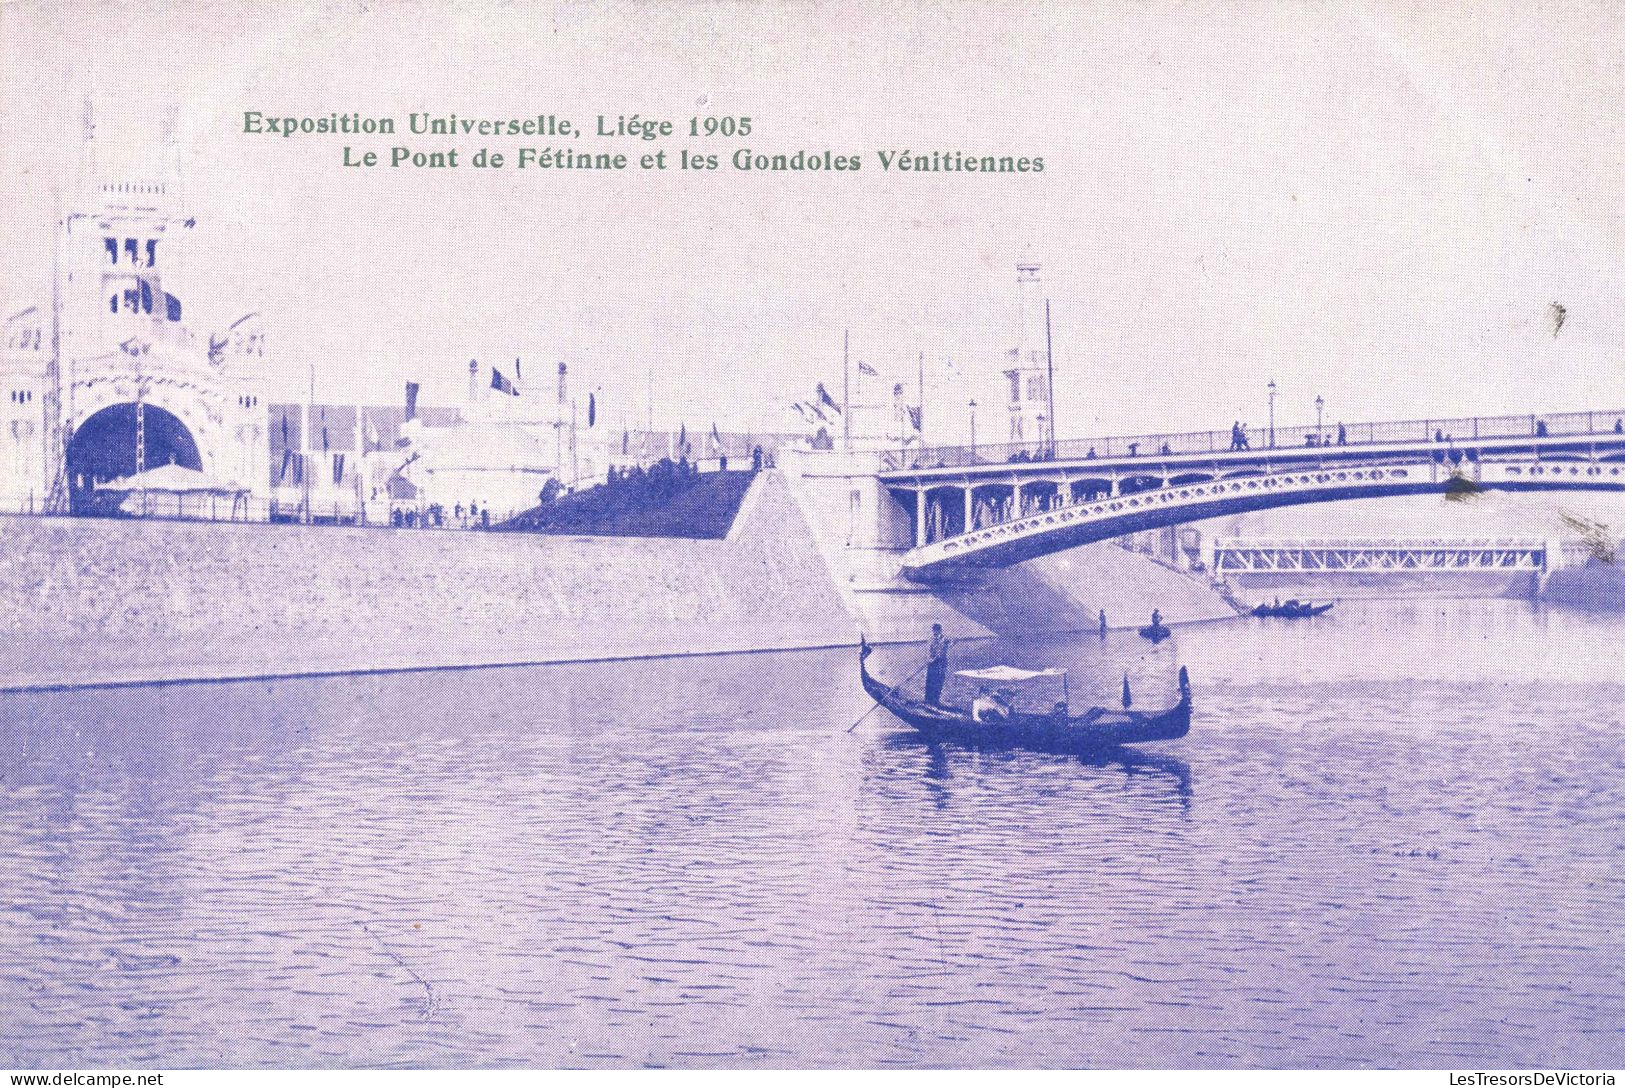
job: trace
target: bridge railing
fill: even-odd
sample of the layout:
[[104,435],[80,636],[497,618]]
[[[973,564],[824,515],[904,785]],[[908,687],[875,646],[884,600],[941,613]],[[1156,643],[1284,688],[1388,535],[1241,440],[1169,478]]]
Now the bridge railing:
[[1245,430],[1246,447],[1237,447],[1232,430],[1066,439],[1054,443],[1032,442],[927,447],[882,453],[883,470],[981,466],[996,464],[1234,452],[1239,449],[1257,451],[1438,441],[1461,443],[1497,438],[1570,437],[1625,432],[1625,408],[1608,411],[1422,419],[1402,421],[1334,423],[1328,426],[1275,427],[1272,440],[1269,428]]

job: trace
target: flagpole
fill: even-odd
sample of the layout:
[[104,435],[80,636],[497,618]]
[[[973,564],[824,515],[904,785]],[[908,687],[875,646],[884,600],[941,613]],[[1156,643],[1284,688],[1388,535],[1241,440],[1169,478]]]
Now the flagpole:
[[1046,351],[1048,371],[1048,399],[1049,435],[1048,452],[1051,458],[1055,457],[1056,444],[1053,354],[1050,315],[1050,300],[1046,297],[1045,304],[1046,332]]
[[919,416],[919,424],[918,428],[921,446],[924,447],[924,432],[923,428],[924,418],[924,354],[922,350],[919,354],[918,371],[917,404]]
[[850,335],[849,329],[843,332],[843,440],[846,451],[850,452],[851,448],[850,377],[849,352],[849,341]]
[[311,520],[311,440],[310,433],[314,412],[314,364],[309,364],[309,380],[304,425],[302,429],[302,444],[303,450],[301,472],[303,508],[303,521],[308,524]]
[[361,469],[364,451],[364,436],[362,426],[362,408],[358,403],[354,408],[354,463],[352,468],[356,502],[355,514],[358,525],[365,525],[365,518],[361,477]]

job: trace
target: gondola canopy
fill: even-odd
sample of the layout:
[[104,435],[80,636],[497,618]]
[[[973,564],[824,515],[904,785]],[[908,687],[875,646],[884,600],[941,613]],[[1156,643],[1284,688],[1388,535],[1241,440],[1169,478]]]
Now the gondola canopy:
[[1044,677],[1062,677],[1067,675],[1067,670],[1058,668],[1050,668],[1036,671],[1026,670],[1003,665],[980,669],[968,670],[957,670],[956,675],[969,679],[993,682],[1021,682]]

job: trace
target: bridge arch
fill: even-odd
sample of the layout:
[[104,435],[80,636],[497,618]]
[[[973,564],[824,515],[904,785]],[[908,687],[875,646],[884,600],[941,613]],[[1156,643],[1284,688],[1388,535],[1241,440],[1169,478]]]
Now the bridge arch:
[[974,567],[1000,567],[1126,534],[1262,509],[1363,498],[1434,494],[1469,494],[1481,490],[1580,490],[1625,491],[1625,464],[1615,461],[1549,459],[1491,463],[1475,462],[1455,467],[1429,459],[1422,462],[1309,467],[1171,484],[1030,513],[917,546],[904,555],[903,574],[917,581],[932,581]]

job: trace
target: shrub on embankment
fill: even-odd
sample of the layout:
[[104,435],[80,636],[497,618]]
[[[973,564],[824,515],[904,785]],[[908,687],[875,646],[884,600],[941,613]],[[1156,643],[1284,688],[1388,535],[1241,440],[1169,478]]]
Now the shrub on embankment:
[[612,475],[608,482],[544,503],[509,520],[502,529],[550,534],[707,539],[725,539],[755,475],[747,471],[696,473],[685,464],[661,461],[646,471],[640,468]]

